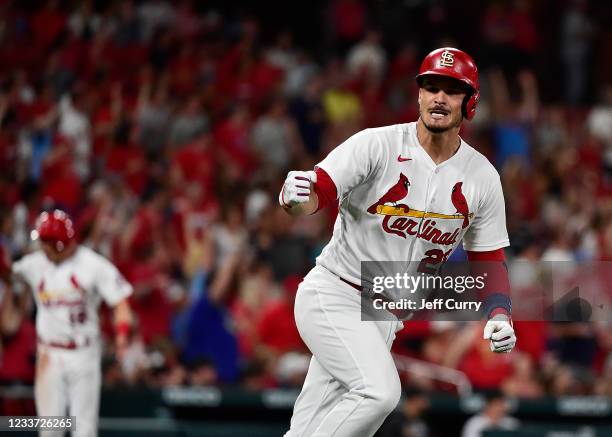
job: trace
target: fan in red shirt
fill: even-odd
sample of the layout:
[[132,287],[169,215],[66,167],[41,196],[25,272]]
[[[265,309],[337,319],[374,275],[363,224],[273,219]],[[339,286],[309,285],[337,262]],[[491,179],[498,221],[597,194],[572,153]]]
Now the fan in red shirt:
[[177,151],[171,164],[171,169],[173,184],[177,194],[183,193],[186,184],[193,183],[197,183],[201,185],[203,193],[212,193],[216,170],[218,166],[217,159],[212,142],[213,139],[210,133],[204,132],[193,141]]
[[106,169],[108,173],[120,176],[134,194],[139,195],[143,194],[149,180],[149,167],[143,147],[136,144],[133,140],[137,134],[135,127],[126,126],[125,129],[130,130],[128,139],[121,135],[116,139],[108,153],[106,159]]
[[[17,382],[31,384],[34,378],[35,348],[36,335],[34,325],[25,315],[24,301],[19,304],[15,301],[13,293],[0,293],[0,343],[1,347],[0,354],[0,382]],[[8,252],[4,246],[0,243],[0,278],[8,283],[11,273],[10,261]],[[1,289],[4,284],[0,284]]]
[[152,262],[138,264],[133,267],[128,275],[129,278],[134,287],[134,293],[130,299],[130,304],[134,312],[137,317],[139,330],[145,344],[149,345],[157,340],[168,338],[170,333],[170,322],[173,311],[172,307],[160,285],[161,272]]
[[184,97],[185,96],[193,95],[196,90],[196,86],[197,72],[199,60],[199,56],[196,56],[194,45],[188,43],[183,45],[177,58],[172,63],[169,69],[171,73],[171,89],[176,95]]
[[56,205],[61,205],[70,210],[75,210],[78,206],[81,200],[82,192],[82,185],[73,167],[72,151],[73,147],[72,143],[64,137],[56,134],[53,139],[53,144],[52,149],[48,156],[44,159],[42,174],[42,197],[52,200]]
[[299,283],[301,282],[301,278],[294,276],[289,276],[283,282],[284,294],[282,298],[271,303],[263,309],[260,320],[257,326],[257,330],[262,345],[279,355],[291,351],[300,351],[306,349],[302,341],[296,326],[293,311],[293,304]]
[[484,390],[498,388],[504,380],[508,378],[512,373],[512,363],[508,355],[504,354],[491,354],[488,344],[477,338],[459,364],[459,370],[465,373],[475,389]]
[[66,16],[63,12],[59,10],[59,0],[52,0],[47,2],[46,3],[46,7],[36,14],[33,18],[31,22],[34,41],[35,45],[42,50],[48,49],[64,29],[66,24]]
[[220,123],[214,132],[214,137],[216,141],[221,147],[221,153],[220,158],[224,168],[228,168],[238,173],[237,178],[246,178],[257,168],[250,145],[249,139],[251,124],[250,114],[246,105],[238,105],[227,119]]

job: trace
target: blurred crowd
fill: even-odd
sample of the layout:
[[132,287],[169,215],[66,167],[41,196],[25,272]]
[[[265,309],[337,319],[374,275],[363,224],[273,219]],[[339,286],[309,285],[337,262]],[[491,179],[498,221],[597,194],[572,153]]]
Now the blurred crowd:
[[[253,10],[189,1],[69,1],[23,2],[2,0],[0,6],[0,243],[7,257],[15,259],[36,248],[29,235],[39,211],[59,206],[74,217],[79,241],[111,259],[135,287],[131,302],[135,315],[129,350],[119,361],[113,354],[112,340],[107,342],[104,364],[105,385],[184,385],[239,384],[248,389],[301,385],[310,359],[293,322],[293,300],[297,286],[328,240],[336,213],[334,206],[309,217],[292,219],[277,206],[278,191],[288,169],[310,169],[340,142],[363,128],[417,120],[415,75],[424,53],[443,45],[458,46],[473,54],[480,66],[482,98],[475,120],[465,123],[461,135],[494,163],[502,176],[511,244],[507,254],[510,259],[583,262],[612,260],[612,81],[612,58],[595,53],[605,43],[612,52],[611,14],[604,2],[580,0],[467,2],[472,25],[456,25],[457,5],[443,1],[383,2],[341,0],[319,3],[319,21],[311,23],[310,34],[294,33],[290,26],[274,28]],[[396,343],[396,352],[464,371],[476,389],[500,388],[507,394],[525,397],[594,393],[612,395],[612,331],[604,324],[517,322],[518,350],[509,355],[490,354],[479,323],[407,322]],[[0,380],[6,383],[33,381],[35,340],[32,300],[17,289],[21,312],[2,328]],[[442,383],[406,374],[404,382],[429,390],[453,390]],[[106,317],[103,331],[109,339],[113,332]],[[547,22],[549,11],[558,19]]]

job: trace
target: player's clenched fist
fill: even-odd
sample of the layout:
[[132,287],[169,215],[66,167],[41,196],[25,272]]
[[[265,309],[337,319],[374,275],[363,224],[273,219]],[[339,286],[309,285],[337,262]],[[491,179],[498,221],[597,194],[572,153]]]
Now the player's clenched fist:
[[313,171],[289,171],[279,195],[279,204],[285,208],[290,208],[296,205],[303,204],[309,201],[311,192],[311,184],[316,183],[316,173]]
[[484,329],[484,339],[491,339],[490,345],[491,351],[499,353],[504,352],[510,352],[514,347],[516,343],[516,338],[515,333],[508,316],[502,314],[498,314],[488,321]]

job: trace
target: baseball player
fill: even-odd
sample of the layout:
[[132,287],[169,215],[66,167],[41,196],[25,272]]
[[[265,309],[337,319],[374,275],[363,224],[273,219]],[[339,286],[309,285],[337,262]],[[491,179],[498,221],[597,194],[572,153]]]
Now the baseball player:
[[[25,256],[11,266],[13,275],[22,280],[32,290],[37,307],[36,328],[38,340],[35,382],[35,398],[37,414],[43,416],[76,416],[75,436],[89,437],[97,435],[97,427],[101,378],[101,344],[98,316],[98,309],[102,299],[113,308],[118,355],[125,350],[132,317],[127,298],[132,293],[132,287],[108,260],[86,247],[76,244],[72,220],[63,211],[55,210],[51,212],[44,212],[38,217],[34,235],[40,242],[41,249]],[[64,435],[64,433],[45,431],[41,435]]]
[[[298,289],[294,312],[300,334],[313,355],[305,382],[295,405],[287,437],[371,437],[399,401],[401,386],[390,350],[395,334],[403,326],[400,321],[360,321],[360,261],[415,261],[427,271],[444,263],[462,239],[470,260],[504,263],[503,248],[509,245],[506,227],[504,201],[499,174],[486,158],[459,137],[461,122],[474,116],[479,98],[478,68],[472,58],[456,48],[439,48],[424,59],[417,77],[420,118],[416,122],[369,129],[359,132],[337,147],[311,171],[290,171],[279,194],[279,204],[291,215],[312,214],[339,198],[339,212],[331,239]],[[505,276],[499,280],[499,289],[489,293],[483,303],[488,319],[483,334],[494,352],[509,352],[517,341],[510,321],[511,309],[507,272],[502,268]]]

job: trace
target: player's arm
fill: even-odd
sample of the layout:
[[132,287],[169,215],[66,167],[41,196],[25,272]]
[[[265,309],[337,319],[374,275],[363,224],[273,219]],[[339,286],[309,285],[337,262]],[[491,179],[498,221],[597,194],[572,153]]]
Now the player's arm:
[[512,309],[510,295],[510,286],[507,267],[503,248],[494,250],[478,252],[472,251],[467,252],[468,258],[473,267],[472,271],[474,275],[486,277],[485,284],[482,295],[483,312],[488,320],[483,333],[483,338],[490,340],[490,347],[493,352],[510,352],[516,344],[516,338],[512,324],[511,317]]
[[0,334],[7,336],[12,336],[17,332],[23,320],[32,310],[33,301],[30,287],[28,283],[20,274],[16,272],[12,274],[9,272],[8,276],[3,276],[4,288],[4,294],[1,300],[0,307]]
[[380,140],[371,129],[367,129],[352,136],[329,153],[327,157],[316,166],[314,171],[293,171],[288,174],[279,195],[279,202],[286,212],[294,216],[314,213],[332,203],[337,199],[345,195],[371,177],[385,160],[385,150]]
[[506,223],[504,198],[501,182],[498,174],[492,172],[486,179],[487,184],[483,185],[483,191],[481,195],[475,218],[465,235],[463,241],[464,248],[472,265],[472,271],[474,275],[486,275],[485,288],[482,292],[482,301],[485,315],[488,320],[484,329],[483,337],[490,340],[490,347],[493,352],[510,352],[516,344],[516,338],[511,320],[511,313],[510,286],[503,248],[509,245]]
[[116,336],[115,339],[118,355],[122,355],[126,348],[129,342],[129,335],[133,319],[131,310],[128,299],[124,298],[113,307],[113,317]]
[[7,252],[1,244],[0,247],[0,279],[4,284],[3,295],[0,301],[0,334],[7,336],[13,335],[20,326],[23,314],[20,310],[20,305],[17,300],[17,297],[13,291],[12,283],[15,278],[12,274],[12,264]]
[[129,336],[132,326],[132,313],[128,299],[133,290],[131,286],[112,263],[102,256],[92,252],[90,261],[95,267],[96,290],[102,297],[106,303],[111,309],[115,334],[116,353],[121,358],[129,342]]
[[10,286],[6,286],[0,303],[0,334],[3,336],[11,336],[16,332],[21,323],[22,315],[20,311],[18,311],[18,305],[15,301],[15,297],[12,292]]

